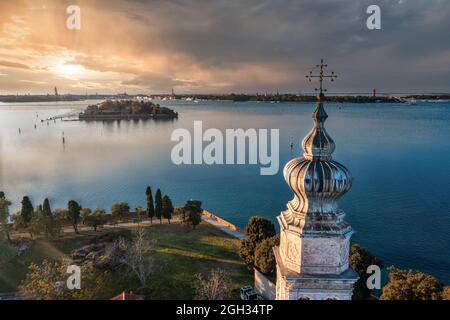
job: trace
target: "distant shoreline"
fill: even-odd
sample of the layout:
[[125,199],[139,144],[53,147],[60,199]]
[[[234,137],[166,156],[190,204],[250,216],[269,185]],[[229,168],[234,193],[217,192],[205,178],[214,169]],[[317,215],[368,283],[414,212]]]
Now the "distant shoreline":
[[[222,101],[245,102],[256,102],[279,103],[283,102],[300,103],[306,103],[315,102],[317,98],[313,95],[285,94],[196,94],[190,95],[186,94],[174,95],[144,95],[140,94],[132,95],[123,94],[115,95],[100,95],[61,95],[57,96],[47,95],[0,95],[0,102],[7,103],[34,103],[57,102],[71,102],[93,100],[108,100],[125,99],[148,100],[169,100],[200,101]],[[411,95],[400,96],[388,95],[331,95],[325,96],[325,102],[338,103],[404,103],[413,100],[428,100],[432,101],[439,100],[450,100],[450,94],[415,94]]]

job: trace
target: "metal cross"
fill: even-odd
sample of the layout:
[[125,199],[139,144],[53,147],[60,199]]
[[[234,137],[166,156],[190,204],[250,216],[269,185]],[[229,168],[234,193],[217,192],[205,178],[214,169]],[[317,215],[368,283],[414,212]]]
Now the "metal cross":
[[313,78],[319,78],[320,87],[315,89],[316,93],[318,90],[318,97],[322,97],[324,92],[328,91],[327,90],[323,88],[322,83],[323,85],[323,81],[325,78],[329,78],[332,83],[337,77],[337,75],[333,72],[332,71],[330,75],[324,74],[324,68],[328,67],[328,65],[324,64],[324,60],[322,59],[321,58],[321,63],[315,66],[320,69],[320,71],[319,75],[313,75],[312,71],[310,71],[309,75],[306,76],[310,83]]

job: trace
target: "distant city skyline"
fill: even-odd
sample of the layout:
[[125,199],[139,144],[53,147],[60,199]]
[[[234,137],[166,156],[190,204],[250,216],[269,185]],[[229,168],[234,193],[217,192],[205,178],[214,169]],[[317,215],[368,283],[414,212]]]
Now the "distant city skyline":
[[[0,2],[0,94],[52,94],[56,85],[60,94],[115,94],[120,92],[150,94],[170,93],[172,89],[178,94],[274,93],[312,93],[314,88],[304,76],[323,57],[339,75],[339,81],[328,88],[330,93],[370,93],[374,87],[380,93],[444,93],[450,91],[450,20],[450,2],[439,0],[360,1],[354,2],[325,0],[309,1],[279,0],[249,1],[217,0],[213,1],[191,0],[142,1],[138,0],[98,0],[94,1],[19,0]],[[382,30],[368,30],[366,26],[366,8],[371,4],[379,4],[382,14]],[[81,7],[81,30],[66,29],[67,7],[75,3]]]

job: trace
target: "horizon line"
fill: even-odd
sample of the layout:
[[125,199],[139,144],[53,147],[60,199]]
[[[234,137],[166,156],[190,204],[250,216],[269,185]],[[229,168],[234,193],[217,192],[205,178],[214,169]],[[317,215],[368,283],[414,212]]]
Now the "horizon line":
[[[193,96],[197,95],[212,96],[242,95],[284,95],[307,96],[315,96],[316,92],[254,92],[252,93],[246,92],[211,93],[203,93],[199,92],[193,93],[177,93],[173,94],[170,92],[148,93],[141,93],[143,92],[135,93],[120,92],[112,93],[103,93],[99,92],[95,93],[84,93],[70,92],[68,93],[59,93],[58,96],[66,96],[70,95],[79,96],[119,96],[117,95],[142,96]],[[446,92],[419,92],[375,92],[376,95],[449,95],[450,91]],[[40,93],[28,93],[19,92],[15,93],[2,93],[0,96],[55,96],[55,94],[50,92]],[[327,92],[326,95],[372,95],[374,92],[367,92]]]

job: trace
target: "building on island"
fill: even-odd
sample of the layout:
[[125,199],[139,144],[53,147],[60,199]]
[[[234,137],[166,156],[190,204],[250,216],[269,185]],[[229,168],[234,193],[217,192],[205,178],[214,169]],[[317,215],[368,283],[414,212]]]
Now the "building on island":
[[333,81],[337,76],[333,73],[329,75],[324,75],[324,63],[319,64],[320,74],[316,76],[310,73],[308,79],[319,77],[320,85],[317,94],[317,107],[313,114],[314,126],[307,136],[303,139],[302,146],[304,153],[302,157],[293,159],[287,163],[283,171],[285,180],[294,194],[294,198],[287,203],[287,210],[283,211],[277,218],[280,228],[280,245],[274,249],[277,266],[277,274],[275,299],[280,300],[296,300],[300,299],[323,300],[348,300],[352,298],[353,285],[358,279],[358,275],[349,266],[349,257],[350,239],[353,233],[351,226],[344,220],[345,214],[337,205],[337,200],[351,188],[352,182],[352,176],[346,167],[332,159],[332,154],[335,149],[335,143],[325,129],[324,124],[328,116],[323,106],[324,90],[321,84],[326,77]]

